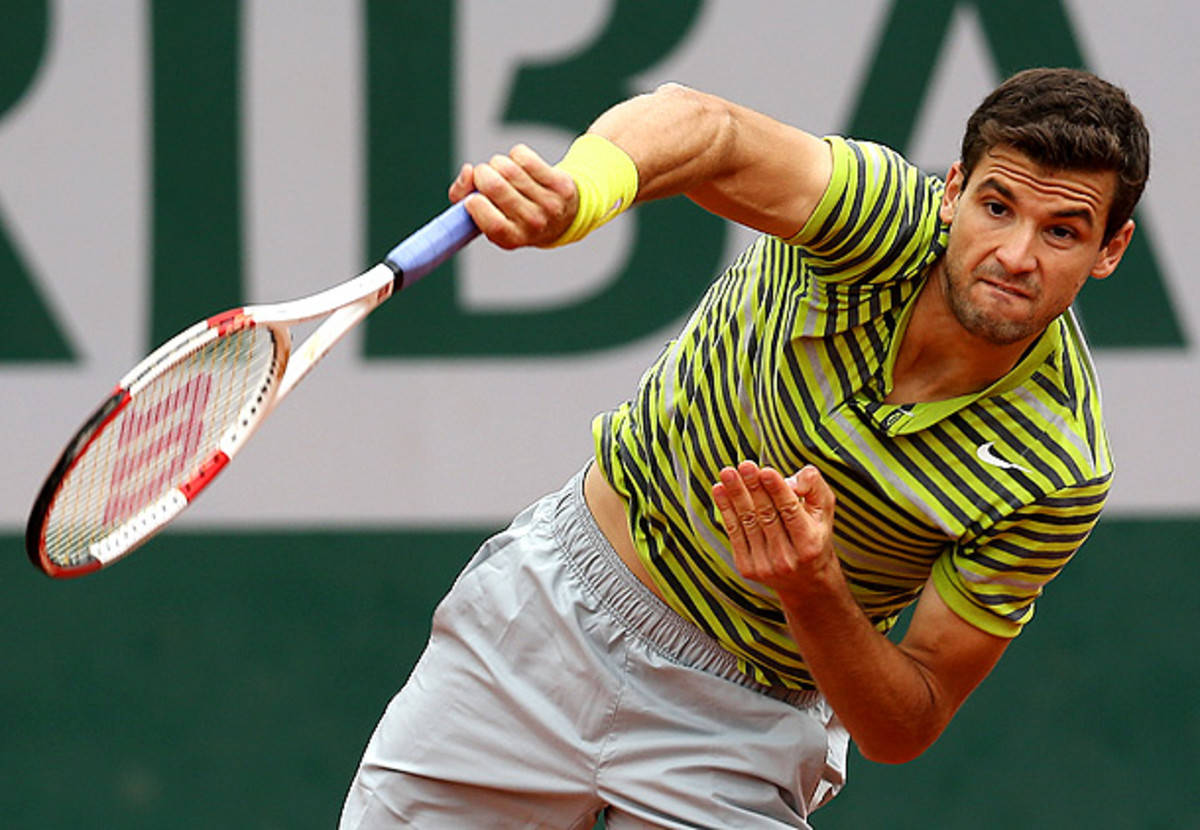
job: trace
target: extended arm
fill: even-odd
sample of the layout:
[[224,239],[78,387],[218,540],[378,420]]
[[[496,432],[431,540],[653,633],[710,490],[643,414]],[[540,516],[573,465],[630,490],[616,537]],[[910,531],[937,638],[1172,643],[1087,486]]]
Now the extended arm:
[[[632,158],[638,174],[637,202],[683,194],[718,215],[768,233],[789,237],[801,228],[822,196],[831,174],[830,151],[819,138],[739,105],[673,83],[628,100],[603,113],[588,130],[613,142]],[[573,219],[577,203],[573,180],[522,144],[506,155],[497,155],[484,164],[465,165],[449,190],[454,202],[478,190],[466,205],[486,235],[504,248],[548,244],[558,238]]]
[[732,543],[736,565],[745,577],[772,587],[780,596],[790,630],[818,686],[865,756],[879,762],[900,763],[916,757],[937,739],[968,695],[994,666],[1010,641],[985,633],[964,621],[948,608],[930,581],[926,583],[904,639],[897,645],[876,631],[849,591],[832,544],[833,494],[816,469],[808,466],[789,481],[773,470],[746,463],[723,471],[713,493]]

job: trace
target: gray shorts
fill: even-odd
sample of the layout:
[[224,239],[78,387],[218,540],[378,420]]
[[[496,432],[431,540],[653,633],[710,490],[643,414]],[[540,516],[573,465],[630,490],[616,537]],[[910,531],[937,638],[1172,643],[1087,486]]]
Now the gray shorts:
[[541,499],[480,548],[434,613],[430,642],[406,684],[390,703],[367,746],[343,810],[340,828],[591,828],[600,812],[611,830],[632,827],[808,827],[807,814],[833,796],[843,784],[848,735],[819,693],[766,688],[739,672],[732,654],[668,607],[634,578],[596,526],[582,495],[582,472],[559,492]]

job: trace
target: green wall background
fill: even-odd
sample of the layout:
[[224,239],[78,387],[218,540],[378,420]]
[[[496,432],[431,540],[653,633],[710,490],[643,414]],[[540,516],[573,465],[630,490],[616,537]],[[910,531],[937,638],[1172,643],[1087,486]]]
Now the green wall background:
[[[333,826],[346,787],[375,720],[420,653],[434,604],[488,529],[472,531],[341,534],[168,534],[118,567],[81,580],[56,584],[30,569],[14,535],[0,541],[0,625],[5,633],[5,681],[0,686],[0,708],[5,719],[0,757],[0,823],[9,828],[324,828]],[[1034,621],[934,748],[908,766],[884,767],[852,756],[850,786],[814,819],[821,830],[868,827],[935,828],[1198,827],[1200,653],[1193,646],[1200,564],[1194,552],[1200,519],[1168,521],[1103,521],[1077,560],[1051,585]]]

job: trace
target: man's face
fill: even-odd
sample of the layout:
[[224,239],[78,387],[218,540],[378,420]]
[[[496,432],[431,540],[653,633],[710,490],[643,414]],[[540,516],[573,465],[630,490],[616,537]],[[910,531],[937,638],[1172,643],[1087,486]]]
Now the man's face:
[[984,154],[966,182],[961,162],[951,168],[939,214],[950,225],[949,242],[939,275],[954,318],[969,332],[999,346],[1032,341],[1071,304],[1088,277],[1104,278],[1114,271],[1132,235],[1133,221],[1127,222],[1108,243],[1102,243],[1106,221],[1116,183],[1115,172],[1047,170],[1011,147],[999,146]]

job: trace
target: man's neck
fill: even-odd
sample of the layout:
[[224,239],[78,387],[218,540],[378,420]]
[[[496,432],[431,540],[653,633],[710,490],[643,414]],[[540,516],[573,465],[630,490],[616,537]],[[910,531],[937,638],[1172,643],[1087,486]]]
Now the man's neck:
[[967,331],[954,315],[945,293],[944,277],[940,261],[934,267],[916,300],[893,366],[892,387],[884,402],[895,404],[926,402],[944,400],[981,391],[1007,374],[1020,360],[1032,341],[998,345]]

